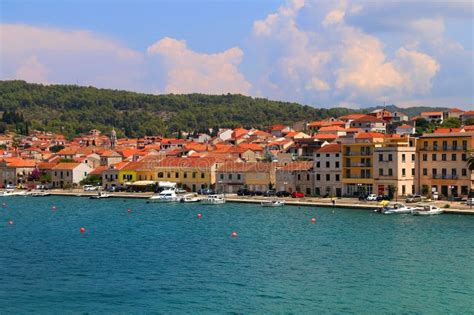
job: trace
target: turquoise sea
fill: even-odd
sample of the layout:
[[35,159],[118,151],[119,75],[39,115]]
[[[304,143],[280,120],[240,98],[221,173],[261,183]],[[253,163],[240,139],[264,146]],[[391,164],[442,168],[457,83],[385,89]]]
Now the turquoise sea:
[[[444,313],[461,314],[474,313],[474,216],[444,215],[431,217],[385,216],[368,211],[301,207],[263,208],[257,205],[229,204],[218,206],[207,206],[196,204],[149,204],[144,200],[118,199],[96,200],[74,197],[4,197],[5,207],[0,207],[0,313],[163,313],[168,314],[191,313],[418,313]],[[238,238],[230,238],[233,231],[238,233]],[[314,216],[317,224],[310,223]],[[80,234],[81,226],[87,230]]]

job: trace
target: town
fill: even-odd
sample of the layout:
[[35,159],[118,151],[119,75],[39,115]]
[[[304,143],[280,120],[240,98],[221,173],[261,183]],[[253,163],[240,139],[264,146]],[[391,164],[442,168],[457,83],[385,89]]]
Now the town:
[[[87,134],[68,140],[62,134],[34,131],[23,137],[9,132],[0,136],[0,182],[4,188],[43,189],[70,189],[88,185],[110,191],[156,191],[160,182],[172,182],[185,191],[205,193],[213,192],[236,193],[243,195],[258,195],[267,194],[299,198],[307,196],[322,197],[366,197],[373,194],[382,199],[418,195],[440,200],[466,200],[473,188],[474,178],[472,159],[474,140],[474,111],[450,110],[443,112],[423,112],[419,117],[409,117],[402,113],[379,109],[367,114],[354,114],[292,125],[272,125],[266,130],[235,128],[203,133],[194,132],[181,134],[175,138],[149,136],[137,139],[117,138],[116,131],[112,130],[107,134],[94,129]],[[438,124],[432,132],[416,133],[416,121]],[[462,126],[453,128],[443,127],[443,121],[460,121]]]

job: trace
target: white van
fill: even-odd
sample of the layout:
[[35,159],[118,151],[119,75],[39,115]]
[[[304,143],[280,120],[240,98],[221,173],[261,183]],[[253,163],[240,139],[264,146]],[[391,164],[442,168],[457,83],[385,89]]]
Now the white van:
[[97,190],[97,187],[92,185],[84,185],[83,188],[84,191],[93,191]]

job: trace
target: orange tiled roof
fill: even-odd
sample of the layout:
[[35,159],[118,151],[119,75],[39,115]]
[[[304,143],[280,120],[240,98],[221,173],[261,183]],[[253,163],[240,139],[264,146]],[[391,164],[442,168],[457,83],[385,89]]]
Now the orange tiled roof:
[[465,130],[462,128],[436,128],[433,133],[443,133],[458,132],[462,132]]
[[364,114],[351,114],[343,116],[342,116],[337,119],[344,120],[355,120],[363,117],[367,115]]
[[326,134],[322,133],[320,134],[316,134],[312,137],[315,139],[321,139],[325,140],[330,139],[334,140],[334,139],[338,138],[338,136],[334,134]]
[[51,169],[59,169],[64,170],[64,169],[68,170],[72,170],[81,164],[82,163],[74,162],[60,162]]
[[238,145],[238,147],[243,148],[254,151],[263,151],[264,149],[261,145],[254,143],[242,143]]
[[28,168],[35,167],[37,163],[35,160],[25,159],[20,158],[16,157],[13,157],[9,158],[2,158],[7,164],[8,167],[10,167],[23,168],[21,167]]
[[443,112],[423,112],[422,111],[421,116],[443,116]]
[[384,138],[385,136],[385,134],[374,132],[368,132],[364,133],[360,133],[355,136],[356,139],[362,139],[379,138]]
[[321,127],[319,130],[319,132],[324,133],[324,132],[333,131],[346,131],[344,130],[346,129],[339,126],[335,125],[333,126],[329,126]]
[[322,147],[317,150],[316,151],[316,152],[321,153],[341,152],[341,144],[334,143],[330,144],[329,144]]
[[40,162],[39,164],[38,162],[37,168],[41,170],[50,170],[59,163],[53,162]]

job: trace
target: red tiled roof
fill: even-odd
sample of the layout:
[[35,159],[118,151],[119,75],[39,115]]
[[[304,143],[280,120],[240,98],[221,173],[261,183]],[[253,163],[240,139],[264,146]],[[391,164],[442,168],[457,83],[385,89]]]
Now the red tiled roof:
[[436,128],[433,133],[444,133],[457,132],[455,133],[459,132],[462,132],[463,130],[463,128]]
[[360,118],[366,116],[365,114],[351,114],[343,116],[342,116],[337,119],[344,120],[355,120]]
[[396,128],[407,129],[409,129],[410,127],[410,129],[414,127],[407,124],[403,124],[405,125],[402,125]]
[[354,120],[354,122],[377,122],[384,123],[385,121],[381,119],[375,117],[371,115],[365,115],[361,117]]
[[333,143],[332,144],[328,144],[324,146],[323,146],[317,150],[316,151],[316,152],[321,153],[341,152],[341,144]]
[[465,111],[462,110],[457,108],[453,108],[447,111],[449,112],[453,112],[454,113],[455,112],[460,113]]
[[64,169],[68,170],[72,170],[81,164],[82,163],[74,162],[61,162],[54,166],[52,169],[59,169],[63,170]]
[[423,112],[422,111],[421,116],[443,116],[443,112]]
[[254,151],[262,151],[264,150],[262,146],[258,144],[252,143],[242,143],[238,145],[238,147]]
[[462,115],[467,116],[473,116],[474,114],[474,110],[470,110],[470,111],[463,112],[465,113]]
[[321,127],[319,130],[319,132],[324,133],[324,132],[333,131],[345,131],[345,128],[343,128],[339,126],[335,125],[337,126],[329,126]]
[[320,134],[316,134],[312,137],[315,139],[326,140],[333,140],[338,138],[338,136],[334,134],[326,134],[322,133]]
[[6,162],[8,167],[24,168],[28,168],[35,167],[37,163],[35,160],[24,159],[16,157],[12,157],[10,158],[2,158],[1,160],[5,161]]
[[385,136],[385,134],[374,132],[369,132],[365,133],[360,133],[355,136],[356,139],[362,139],[379,138],[384,138]]

